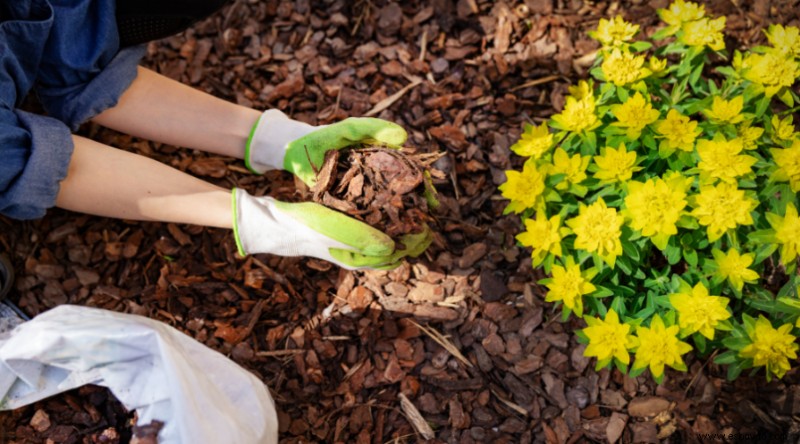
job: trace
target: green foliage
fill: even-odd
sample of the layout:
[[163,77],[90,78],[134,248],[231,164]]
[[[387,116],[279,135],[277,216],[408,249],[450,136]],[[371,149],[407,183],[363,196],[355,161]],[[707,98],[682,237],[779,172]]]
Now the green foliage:
[[586,355],[598,358],[598,367],[614,366],[635,376],[649,369],[654,380],[661,381],[664,365],[685,372],[682,355],[690,350],[701,356],[715,355],[714,362],[728,366],[728,377],[735,378],[745,369],[765,367],[767,377],[782,377],[796,359],[796,324],[800,318],[797,267],[800,232],[797,192],[800,188],[800,139],[792,123],[793,107],[800,100],[790,88],[800,73],[800,30],[774,25],[766,32],[771,45],[733,54],[733,64],[720,66],[726,56],[723,42],[724,18],[706,18],[703,6],[679,0],[658,13],[668,25],[653,35],[653,41],[633,41],[639,28],[619,18],[601,21],[591,36],[603,44],[591,73],[594,78],[571,87],[563,110],[538,127],[529,124],[512,150],[526,159],[523,171],[509,171],[500,191],[510,202],[506,211],[520,214],[525,227],[516,240],[532,250],[533,264],[553,276],[540,282],[548,288],[546,300],[560,305],[564,321],[572,315],[585,317],[589,326],[577,334],[580,341],[588,344]]

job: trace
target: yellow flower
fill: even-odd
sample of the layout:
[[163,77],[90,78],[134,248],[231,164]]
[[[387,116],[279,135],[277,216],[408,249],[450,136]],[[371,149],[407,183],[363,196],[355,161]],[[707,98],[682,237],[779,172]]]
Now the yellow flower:
[[531,157],[537,160],[550,149],[553,143],[553,134],[550,132],[545,122],[538,126],[526,124],[520,138],[510,149],[517,154],[524,157]]
[[653,56],[648,61],[648,67],[651,72],[655,74],[660,74],[666,69],[667,65],[667,60],[658,58]]
[[524,223],[526,231],[517,235],[516,238],[523,246],[532,247],[533,268],[539,266],[548,254],[552,254],[559,257],[562,255],[561,241],[563,236],[567,234],[568,229],[561,226],[561,217],[556,215],[548,219],[543,212],[537,211],[535,219],[525,219]]
[[749,126],[749,123],[738,127],[737,132],[738,137],[742,139],[743,143],[743,148],[746,150],[752,150],[757,148],[757,143],[758,139],[762,136],[764,132],[764,128],[756,127]]
[[578,185],[588,176],[584,173],[590,161],[590,156],[581,156],[579,152],[570,157],[564,149],[558,148],[554,153],[552,161],[554,163],[548,167],[548,175],[564,174],[565,178],[554,187],[559,190],[567,190],[571,184]]
[[618,47],[632,40],[639,30],[639,26],[627,22],[619,15],[610,20],[601,18],[595,31],[590,31],[588,35],[601,43],[605,48],[612,47]]
[[789,115],[783,119],[776,115],[771,118],[771,123],[774,137],[780,141],[786,141],[790,140],[794,137],[795,133],[795,128],[793,124],[793,119],[791,115]]
[[642,79],[650,75],[649,69],[644,68],[645,58],[626,51],[621,51],[615,48],[611,53],[606,55],[601,65],[601,69],[606,80],[618,86],[624,86]]
[[533,207],[543,192],[545,187],[545,174],[539,171],[534,163],[530,162],[526,162],[521,173],[513,170],[506,171],[506,182],[499,186],[502,196],[511,201],[506,208],[506,212],[511,211],[518,213]]
[[794,140],[791,147],[783,149],[769,149],[772,155],[776,165],[778,168],[772,176],[772,180],[780,182],[789,181],[793,193],[800,192],[800,141]]
[[651,318],[650,328],[641,326],[636,328],[635,352],[636,358],[631,370],[638,370],[649,366],[652,376],[658,380],[663,376],[665,366],[682,371],[686,371],[686,366],[681,356],[693,349],[690,345],[678,339],[679,326],[675,325],[666,328],[659,314]]
[[680,171],[669,170],[664,174],[662,178],[667,184],[669,188],[675,191],[679,191],[685,194],[691,187],[694,182],[694,177],[690,176],[684,176]]
[[800,31],[797,27],[791,26],[785,27],[779,24],[772,24],[765,33],[769,41],[778,52],[796,57],[800,56]]
[[574,242],[574,248],[596,253],[611,267],[614,267],[616,257],[622,254],[622,248],[620,239],[622,226],[625,219],[613,208],[607,207],[604,199],[600,198],[589,206],[579,203],[579,215],[565,222],[577,236]]
[[591,83],[584,80],[580,80],[577,85],[569,86],[568,89],[569,94],[577,100],[582,100],[586,98],[593,98],[593,94],[592,87]]
[[565,130],[574,132],[589,131],[599,126],[600,123],[595,112],[595,99],[591,96],[585,97],[579,100],[573,97],[567,96],[565,106],[562,112],[551,117],[552,121],[556,123]]
[[706,46],[713,50],[718,51],[724,49],[724,36],[723,32],[726,22],[726,17],[722,16],[715,19],[710,19],[706,17],[690,22],[685,22],[680,26],[683,33],[679,38],[680,41],[689,46]]
[[658,120],[659,114],[658,110],[654,109],[645,99],[638,91],[635,95],[622,104],[613,105],[609,108],[618,121],[611,125],[627,128],[627,137],[630,139],[637,139],[644,127]]
[[714,140],[698,140],[697,145],[697,151],[701,160],[698,164],[702,183],[710,179],[719,179],[727,183],[736,184],[738,177],[752,172],[751,167],[756,163],[757,159],[749,155],[739,154],[743,149],[743,140],[738,138],[728,140],[720,133],[716,133]]
[[709,295],[708,289],[701,282],[692,287],[691,293],[676,293],[669,296],[670,305],[678,312],[681,335],[686,336],[698,332],[706,338],[713,340],[717,324],[721,321],[728,319],[731,315],[726,308],[729,302],[728,298]]
[[679,150],[689,152],[693,151],[696,138],[702,131],[698,128],[698,122],[691,120],[687,117],[682,115],[675,109],[670,109],[665,119],[661,121],[655,126],[655,130],[663,137],[661,144],[662,149],[669,151]]
[[741,72],[743,77],[747,80],[764,87],[766,97],[772,97],[784,87],[791,87],[800,73],[800,66],[794,58],[774,52],[767,52],[762,54],[756,53],[748,53],[737,67]]
[[628,350],[633,344],[633,337],[629,334],[630,330],[630,325],[624,323],[620,323],[618,315],[613,309],[609,309],[604,319],[586,317],[585,319],[588,326],[582,330],[589,340],[589,344],[584,351],[584,356],[589,357],[597,357],[598,361],[598,368],[603,367],[615,359],[626,366],[630,361],[630,356]]
[[669,9],[659,9],[657,12],[663,21],[669,25],[674,26],[679,26],[686,22],[695,21],[704,17],[705,13],[704,6],[691,2],[684,2],[684,0],[677,0],[670,4]]
[[727,279],[733,288],[738,291],[742,290],[744,283],[756,283],[760,275],[749,268],[754,261],[754,253],[740,254],[738,250],[734,248],[730,249],[727,254],[718,249],[714,248],[712,252],[717,268],[714,274],[722,280]]
[[744,117],[742,114],[743,104],[743,96],[737,96],[728,101],[719,96],[715,96],[711,108],[703,112],[712,121],[723,124],[726,123],[735,124],[743,121]]
[[552,270],[552,280],[546,285],[549,290],[544,301],[549,302],[561,301],[565,307],[575,312],[577,316],[582,316],[583,310],[582,296],[594,292],[596,287],[590,282],[595,273],[591,273],[581,272],[579,264],[575,264],[574,260],[571,256],[566,259],[565,266],[555,265]]
[[623,182],[629,180],[632,176],[633,172],[643,169],[636,166],[637,162],[636,151],[628,151],[622,142],[617,150],[610,147],[603,148],[600,156],[594,156],[594,160],[598,167],[598,171],[593,176],[605,183],[618,182]]
[[766,213],[766,217],[775,232],[775,242],[781,245],[781,261],[784,265],[788,265],[797,258],[800,251],[800,217],[798,217],[798,211],[793,203],[789,203],[786,208],[785,216],[781,217],[778,215],[770,212]]
[[739,356],[752,359],[755,367],[765,366],[767,381],[774,375],[781,379],[791,367],[789,359],[796,359],[798,346],[795,342],[796,337],[791,334],[792,324],[786,323],[775,329],[767,318],[760,314],[754,327],[747,332],[751,341],[750,345],[746,346],[739,352]]
[[707,234],[709,242],[713,242],[720,238],[727,230],[735,228],[739,225],[752,225],[753,221],[750,212],[758,206],[758,202],[746,196],[744,191],[738,189],[736,185],[722,182],[715,186],[702,186],[698,194],[694,196],[694,210],[690,213],[697,218],[700,224],[707,227]]
[[625,199],[625,208],[622,213],[629,220],[632,229],[640,231],[643,236],[650,237],[655,246],[661,250],[666,248],[669,238],[677,232],[677,222],[684,213],[684,209],[687,205],[685,189],[681,186],[682,182],[672,180],[672,185],[659,178],[651,179],[643,183],[635,181],[628,182],[628,195]]

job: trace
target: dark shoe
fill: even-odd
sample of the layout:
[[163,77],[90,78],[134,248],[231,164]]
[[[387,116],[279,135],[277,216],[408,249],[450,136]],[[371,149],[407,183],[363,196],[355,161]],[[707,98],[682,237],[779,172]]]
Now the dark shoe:
[[0,254],[0,301],[2,301],[10,290],[13,284],[14,278],[14,274],[13,267],[9,259],[4,255]]

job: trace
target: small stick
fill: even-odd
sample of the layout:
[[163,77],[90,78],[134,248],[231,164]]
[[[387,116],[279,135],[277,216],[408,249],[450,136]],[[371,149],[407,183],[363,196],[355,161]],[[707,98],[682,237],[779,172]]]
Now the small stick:
[[424,439],[429,440],[435,437],[433,430],[412,402],[401,392],[398,396],[400,400],[402,410],[413,427]]
[[525,88],[542,84],[548,83],[557,79],[561,77],[558,74],[549,76],[533,80],[522,84],[509,89],[509,92],[517,91],[517,90]]
[[311,166],[316,175],[320,174],[319,173],[319,170],[315,165],[311,159],[310,156],[309,151],[306,145],[304,145],[305,153],[310,166]]
[[377,103],[373,108],[364,115],[366,117],[370,117],[375,115],[379,113],[390,106],[408,92],[409,90],[418,85],[423,81],[419,78],[415,78],[411,83],[399,90],[399,91]]

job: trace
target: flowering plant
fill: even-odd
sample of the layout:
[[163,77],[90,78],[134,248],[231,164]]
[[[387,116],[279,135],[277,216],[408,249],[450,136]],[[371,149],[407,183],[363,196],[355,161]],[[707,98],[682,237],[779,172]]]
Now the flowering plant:
[[797,193],[800,189],[800,134],[794,131],[793,114],[800,100],[791,87],[800,73],[800,29],[773,25],[765,32],[770,45],[733,53],[730,64],[724,46],[725,17],[709,18],[703,6],[680,0],[657,12],[666,25],[647,41],[635,40],[640,28],[618,17],[601,20],[590,36],[602,44],[590,79],[571,87],[562,111],[539,125],[529,124],[511,150],[526,159],[520,171],[510,170],[499,190],[509,202],[505,212],[519,214],[525,229],[516,238],[521,245],[531,248],[532,264],[551,276],[539,282],[547,287],[546,301],[560,305],[564,321],[573,315],[584,318],[588,326],[576,333],[587,346],[584,355],[597,358],[597,369],[613,365],[634,377],[647,370],[660,383],[666,366],[685,372],[684,354],[692,351],[727,366],[729,379],[737,377],[743,370],[765,368],[767,380],[785,375],[797,358],[796,335],[800,326],[797,263],[800,246],[800,222]]

